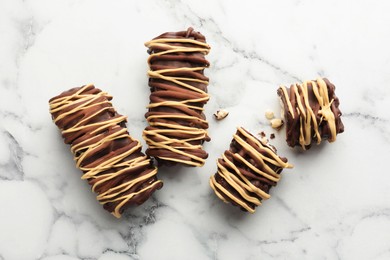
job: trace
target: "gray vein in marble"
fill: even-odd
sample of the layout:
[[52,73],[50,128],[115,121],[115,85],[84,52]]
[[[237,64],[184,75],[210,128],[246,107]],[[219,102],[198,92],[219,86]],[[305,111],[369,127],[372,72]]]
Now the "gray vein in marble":
[[11,119],[12,120],[16,121],[21,124],[24,124],[22,116],[15,113],[11,111],[0,111],[0,115],[3,119],[2,121],[7,118]]
[[377,129],[382,135],[387,143],[390,143],[390,135],[389,120],[387,119],[376,116],[371,115],[358,112],[352,112],[350,113],[344,113],[342,117],[354,119],[359,120],[361,120],[366,123],[368,127],[373,127]]
[[[128,245],[128,250],[115,250],[108,247],[103,249],[103,253],[108,251],[117,253],[124,254],[135,259],[139,259],[137,253],[137,247],[139,243],[142,243],[143,231],[143,227],[153,224],[156,220],[155,214],[157,209],[164,206],[164,205],[153,198],[151,198],[149,204],[151,201],[151,206],[144,206],[128,209],[123,215],[123,221],[130,223],[126,231],[122,230],[115,230]],[[89,216],[84,214],[79,214],[78,218],[72,217],[62,211],[55,209],[55,215],[54,220],[49,229],[49,234],[48,241],[50,241],[52,234],[52,230],[53,224],[57,222],[59,219],[64,217],[71,221],[72,224],[79,226],[83,223],[87,222],[100,232],[100,233],[107,229],[102,227]],[[80,259],[95,259],[95,256],[80,256],[80,248],[76,248],[76,257]],[[71,254],[62,248],[62,254],[69,255]],[[52,255],[47,252],[41,258]]]
[[[285,203],[279,198],[275,196],[273,196],[273,200],[277,202],[288,212],[295,218],[299,220],[302,224],[303,226],[299,229],[294,230],[290,231],[288,236],[286,237],[281,237],[280,239],[274,240],[259,240],[253,239],[248,237],[246,233],[244,232],[233,223],[231,221],[227,221],[227,223],[230,227],[230,229],[235,230],[239,233],[242,238],[247,242],[244,243],[249,243],[257,246],[261,246],[262,248],[262,252],[270,256],[271,257],[275,257],[275,255],[268,252],[262,247],[267,247],[268,245],[272,245],[284,243],[294,243],[299,237],[303,233],[311,231],[311,227],[310,227],[303,223],[303,221],[299,219],[297,215],[292,209],[285,205]],[[238,209],[233,208],[236,210]],[[226,235],[221,235],[224,236]]]
[[284,75],[289,77],[290,78],[295,80],[296,81],[302,82],[303,80],[287,71],[288,70],[283,69],[275,64],[264,58],[254,51],[249,51],[249,52],[243,49],[238,48],[233,46],[233,50],[234,52],[239,54],[246,59],[251,60],[255,60],[265,64]]
[[372,212],[362,217],[362,220],[366,219],[370,219],[371,218],[384,216],[390,218],[390,208],[386,208],[373,212]]
[[102,252],[103,254],[108,252],[112,252],[125,255],[131,257],[131,259],[137,260],[141,258],[137,257],[139,256],[134,254],[127,252],[129,251],[120,251],[107,248],[106,250],[105,248]]
[[[158,202],[153,206],[151,206],[147,216],[144,217],[143,222],[146,225],[155,223],[156,220],[155,215],[155,210],[163,206],[168,210],[174,212],[191,231],[194,237],[198,243],[205,251],[207,256],[209,256],[209,259],[217,259],[215,257],[216,251],[209,244],[206,238],[208,236],[210,239],[210,236],[214,238],[217,237],[226,239],[226,235],[221,235],[215,232],[212,232],[211,235],[208,235],[203,232],[204,230],[199,229],[194,223],[187,221],[185,216],[175,208],[165,204],[162,204],[153,198],[153,202]],[[139,226],[142,231],[142,224]],[[136,242],[135,244],[135,248],[136,250]]]
[[[224,63],[220,65],[217,63],[215,63],[210,66],[210,70],[217,71],[218,71],[226,69],[231,68],[238,62],[238,58],[235,58],[234,60],[229,63]],[[212,83],[212,78],[210,79],[211,81]],[[208,74],[212,74],[210,73],[205,73]]]
[[341,259],[339,251],[339,246],[341,241],[339,238],[336,242],[336,244],[331,248],[333,249],[335,254],[337,258],[337,260],[341,260]]
[[368,114],[364,114],[359,112],[352,112],[350,113],[345,113],[344,112],[343,117],[357,118],[365,120],[369,123],[371,124],[375,124],[376,122],[385,123],[383,124],[388,124],[389,122],[389,120],[379,117]]
[[312,229],[309,227],[305,227],[300,229],[290,231],[290,237],[281,238],[277,240],[259,240],[255,243],[258,245],[266,245],[282,243],[293,243],[298,239],[300,234],[310,231]]
[[8,162],[4,164],[0,164],[0,168],[3,170],[5,175],[3,176],[0,175],[0,178],[4,180],[22,180],[24,179],[24,175],[23,168],[21,162],[23,159],[25,153],[22,148],[21,146],[15,138],[10,132],[4,130],[3,134],[7,137],[8,141],[9,151],[10,149],[11,154],[10,158]]
[[288,206],[286,202],[279,197],[274,195],[273,194],[272,199],[276,202],[274,203],[279,203],[280,206],[284,209],[293,217],[297,219],[301,224],[305,226],[302,230],[309,229],[311,228],[301,220],[298,215],[292,208]]
[[35,26],[34,24],[35,22],[33,18],[30,18],[26,20],[22,26],[22,34],[25,42],[24,43],[24,51],[26,51],[31,47],[33,46],[35,40],[36,34],[35,30]]
[[[205,251],[207,256],[209,256],[210,259],[217,259],[215,258],[217,250],[214,250],[214,248],[212,245],[210,246],[207,240],[208,239],[205,239],[207,234],[203,234],[205,233],[197,227],[191,223],[187,222],[185,222],[191,230],[194,235],[194,238],[197,240],[198,244],[202,246],[202,247]],[[226,235],[218,235],[218,238],[227,238]],[[212,234],[218,234],[214,232],[213,232]]]
[[[14,56],[14,60],[16,68],[16,76],[14,84],[13,84],[15,89],[18,90],[19,88],[19,83],[18,85],[20,70],[20,64],[22,59],[29,49],[32,47],[35,40],[35,33],[33,33],[33,20],[32,18],[28,18],[26,19],[16,20],[18,30],[20,37],[21,35],[22,41],[18,44],[20,44]],[[17,92],[18,97],[20,97],[20,93]]]
[[[297,81],[302,82],[302,81],[299,77],[294,75],[286,70],[264,58],[254,51],[247,51],[234,45],[229,39],[225,37],[220,27],[215,21],[212,17],[202,18],[192,10],[190,6],[181,2],[182,1],[176,1],[175,8],[172,8],[172,10],[177,10],[178,5],[181,5],[180,9],[184,8],[189,12],[182,12],[185,13],[189,13],[196,18],[196,21],[185,15],[184,16],[185,20],[189,20],[192,24],[197,25],[201,28],[203,27],[214,33],[215,40],[219,42],[223,42],[231,48],[233,52],[238,54],[244,58],[249,60],[253,60],[258,61],[268,66],[286,76]],[[181,20],[182,20],[176,13],[176,17]]]
[[0,122],[4,122],[5,119],[9,119],[12,122],[17,122],[20,126],[21,127],[27,127],[33,133],[42,129],[43,127],[44,126],[36,125],[38,126],[33,126],[31,123],[24,121],[25,119],[24,115],[19,114],[12,111],[4,110],[2,111],[0,111]]
[[[160,208],[164,207],[168,207],[168,206],[160,202],[153,196],[148,200],[148,205],[153,204],[150,206],[146,206],[136,208],[133,213],[132,208],[124,212],[123,217],[125,219],[130,223],[129,232],[130,233],[124,234],[121,233],[122,238],[126,241],[129,249],[133,249],[128,252],[132,255],[137,255],[137,247],[142,241],[143,228],[147,226],[155,223],[156,219],[156,211]],[[142,209],[141,213],[138,212]]]
[[213,258],[213,260],[217,260],[218,258],[218,253],[219,241],[222,240],[227,240],[227,236],[224,234],[220,234],[216,232],[213,232],[209,235],[209,239],[211,239],[212,243],[210,246],[211,248],[210,247],[211,252],[214,252],[212,256]]
[[[317,44],[313,44],[312,46],[312,50],[308,56],[309,60],[313,63],[313,66],[318,66],[319,64],[318,65],[319,56],[317,50]],[[322,67],[317,69],[317,76],[322,77],[326,77],[328,73],[326,73],[324,68]]]

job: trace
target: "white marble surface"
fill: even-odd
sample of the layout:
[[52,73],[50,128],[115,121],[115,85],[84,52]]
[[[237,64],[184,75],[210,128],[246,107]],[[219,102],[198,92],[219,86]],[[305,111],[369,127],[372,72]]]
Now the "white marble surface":
[[[311,1],[307,0],[275,1],[143,1],[102,1],[0,0],[0,260],[36,259],[49,260],[92,259],[305,259],[390,259],[390,174],[386,166],[390,151],[390,50],[390,1]],[[142,43],[163,32],[182,30],[192,26],[203,33],[212,47],[209,57],[212,67],[206,72],[210,79],[209,92],[212,98],[206,107],[212,141],[204,146],[210,154],[205,167],[161,169],[159,175],[165,186],[142,206],[128,210],[121,220],[117,220],[102,209],[75,167],[68,147],[64,144],[48,113],[48,99],[67,89],[91,82],[114,96],[113,104],[119,112],[129,116],[128,128],[133,136],[141,139],[142,130],[146,125],[144,115],[149,93],[146,74],[148,56]],[[252,215],[244,213],[218,200],[209,187],[208,178],[216,169],[215,159],[228,147],[236,126],[241,125],[256,133],[262,130],[273,132],[264,116],[266,108],[277,109],[279,105],[276,93],[278,85],[313,78],[325,75],[336,85],[346,130],[334,144],[324,144],[305,153],[286,147],[283,132],[277,133],[273,142],[281,155],[287,156],[296,167],[292,170],[285,170],[280,184],[270,192],[272,197]],[[224,121],[216,122],[211,115],[219,108],[229,109],[230,114]]]

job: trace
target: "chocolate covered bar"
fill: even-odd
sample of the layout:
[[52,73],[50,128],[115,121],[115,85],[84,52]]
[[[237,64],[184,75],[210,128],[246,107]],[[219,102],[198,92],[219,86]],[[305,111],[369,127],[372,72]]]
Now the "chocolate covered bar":
[[189,166],[202,166],[209,155],[202,148],[202,144],[210,139],[207,133],[208,123],[203,112],[203,107],[209,99],[207,88],[209,80],[204,74],[204,69],[210,66],[204,55],[209,53],[210,47],[206,42],[205,36],[189,27],[187,31],[173,32],[167,32],[145,43],[149,54],[148,62],[150,70],[148,71],[150,91],[150,102],[148,106],[148,111],[145,116],[149,125],[144,129],[143,136],[148,146],[146,154],[155,158],[160,165],[172,165],[178,163]]
[[126,117],[117,113],[110,101],[113,97],[90,84],[80,87],[71,89],[49,100],[50,110],[53,120],[60,130],[66,144],[70,144],[76,165],[83,172],[82,179],[86,179],[92,187],[92,191],[97,193],[97,199],[107,211],[111,212],[115,217],[120,218],[124,210],[131,205],[135,204],[139,205],[146,201],[154,191],[161,188],[163,184],[156,176],[157,168],[152,165],[150,159],[141,152],[141,144],[130,136],[126,127]]
[[293,84],[288,88],[284,86],[280,87],[277,92],[280,98],[283,109],[283,116],[285,120],[286,130],[286,140],[289,146],[294,147],[299,145],[305,150],[310,148],[312,143],[320,144],[322,140],[327,140],[334,143],[337,134],[344,132],[344,126],[341,120],[342,113],[339,109],[339,100],[335,94],[335,87],[327,78],[319,78],[316,80],[310,81],[306,81],[301,84]]
[[237,131],[234,135],[230,145],[230,149],[225,151],[221,158],[218,159],[217,164],[218,169],[216,174],[210,178],[210,186],[218,197],[225,202],[229,202],[247,212],[254,213],[255,207],[261,205],[263,200],[270,198],[269,192],[272,187],[275,186],[280,179],[280,174],[283,168],[292,168],[293,166],[287,163],[287,159],[277,155],[274,147],[258,139],[242,127],[238,127]]

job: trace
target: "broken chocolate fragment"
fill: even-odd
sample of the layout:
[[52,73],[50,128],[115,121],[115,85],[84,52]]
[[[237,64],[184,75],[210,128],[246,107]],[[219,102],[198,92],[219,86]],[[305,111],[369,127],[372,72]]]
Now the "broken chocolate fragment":
[[240,207],[244,211],[255,212],[255,207],[261,205],[263,200],[270,198],[269,192],[272,187],[275,186],[280,179],[280,174],[283,168],[292,168],[293,166],[287,163],[287,159],[278,156],[273,146],[262,142],[247,131],[243,127],[238,127],[228,150],[217,161],[218,170],[216,174],[210,178],[210,185],[220,199],[227,203],[229,202],[236,206]]
[[170,165],[178,163],[190,166],[202,166],[208,156],[207,152],[202,149],[202,144],[210,139],[207,133],[208,123],[203,112],[203,107],[209,99],[207,88],[209,80],[204,74],[204,69],[210,66],[204,55],[209,54],[210,46],[206,43],[205,36],[189,27],[187,31],[173,32],[167,32],[145,43],[149,54],[148,62],[150,69],[148,73],[151,94],[147,112],[145,116],[149,125],[143,132],[143,137],[149,147],[146,152],[149,156],[155,157],[160,165]]
[[53,121],[61,131],[65,143],[71,145],[71,149],[78,168],[83,171],[82,179],[86,179],[92,187],[92,191],[97,192],[97,199],[107,211],[111,212],[115,217],[119,218],[124,210],[131,205],[139,205],[146,201],[156,190],[161,188],[163,184],[156,176],[157,168],[152,165],[150,159],[141,152],[141,145],[139,141],[132,138],[129,134],[126,127],[126,117],[117,113],[110,101],[113,97],[91,85],[86,85],[81,87],[68,90],[49,100],[50,110]]

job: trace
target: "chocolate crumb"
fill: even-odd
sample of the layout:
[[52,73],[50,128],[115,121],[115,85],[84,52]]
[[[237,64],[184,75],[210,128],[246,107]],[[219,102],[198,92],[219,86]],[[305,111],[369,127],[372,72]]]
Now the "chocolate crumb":
[[266,135],[264,131],[261,131],[259,134],[260,137],[266,137]]
[[214,116],[217,120],[221,120],[227,117],[229,113],[227,110],[221,109],[222,110],[218,110],[215,114],[214,112]]
[[265,113],[265,117],[269,120],[273,119],[274,117],[274,112],[269,109],[267,109]]
[[278,118],[274,118],[276,119],[273,119],[270,121],[271,125],[271,127],[275,129],[280,130],[283,125],[284,122],[282,122],[284,121]]

